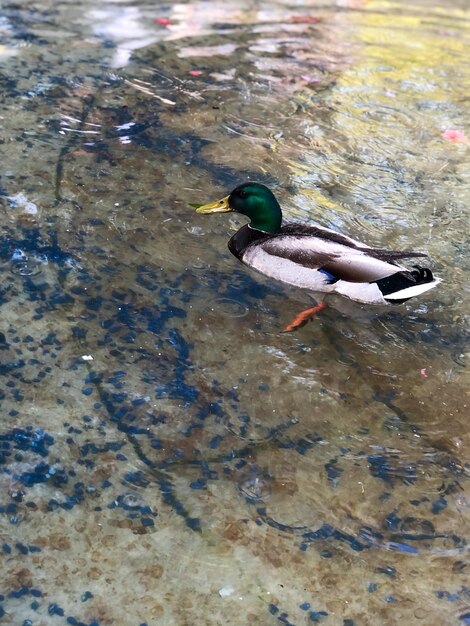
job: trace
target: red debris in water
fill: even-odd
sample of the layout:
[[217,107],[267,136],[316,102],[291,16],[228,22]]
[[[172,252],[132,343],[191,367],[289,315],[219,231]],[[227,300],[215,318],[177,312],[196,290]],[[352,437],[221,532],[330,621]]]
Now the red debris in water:
[[321,22],[321,18],[306,15],[304,16],[293,16],[289,19],[290,23],[299,24],[317,24]]
[[202,71],[198,70],[192,70],[188,73],[192,76],[200,76],[204,73]]
[[426,368],[422,368],[420,371],[420,375],[424,378],[428,378],[429,376],[427,372],[427,370]]
[[442,132],[442,137],[454,143],[467,143],[468,139],[464,132],[459,130],[452,129],[448,129]]
[[168,18],[158,17],[160,18],[156,18],[152,21],[157,24],[161,26],[168,26],[171,24],[171,20],[167,19]]

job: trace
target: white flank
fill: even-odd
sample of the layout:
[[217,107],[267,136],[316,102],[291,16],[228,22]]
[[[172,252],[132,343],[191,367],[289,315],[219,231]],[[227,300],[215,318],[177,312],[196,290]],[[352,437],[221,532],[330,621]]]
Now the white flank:
[[328,279],[326,275],[316,269],[308,268],[293,262],[286,258],[275,256],[266,252],[259,246],[255,246],[247,248],[242,258],[243,262],[267,276],[276,280],[302,288],[314,291],[332,292],[334,285],[329,285]]
[[376,283],[355,283],[344,281],[339,281],[333,285],[335,294],[337,293],[347,297],[355,301],[367,304],[387,304],[381,291]]

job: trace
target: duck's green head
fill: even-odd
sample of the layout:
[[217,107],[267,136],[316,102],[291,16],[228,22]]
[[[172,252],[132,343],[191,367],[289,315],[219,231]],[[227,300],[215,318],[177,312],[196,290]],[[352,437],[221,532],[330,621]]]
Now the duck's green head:
[[201,206],[197,209],[197,213],[214,213],[235,211],[244,215],[250,218],[250,226],[255,229],[271,233],[278,233],[281,227],[282,215],[280,206],[274,195],[269,188],[261,184],[248,182],[241,185],[236,188],[227,196],[216,202]]

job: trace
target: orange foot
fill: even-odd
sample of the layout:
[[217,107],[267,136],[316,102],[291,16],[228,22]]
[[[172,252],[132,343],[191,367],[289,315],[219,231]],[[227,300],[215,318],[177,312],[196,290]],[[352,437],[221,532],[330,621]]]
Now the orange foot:
[[298,329],[302,327],[311,319],[318,313],[326,308],[327,304],[323,302],[312,308],[303,311],[296,316],[292,322],[285,327],[282,331],[284,333],[291,332]]

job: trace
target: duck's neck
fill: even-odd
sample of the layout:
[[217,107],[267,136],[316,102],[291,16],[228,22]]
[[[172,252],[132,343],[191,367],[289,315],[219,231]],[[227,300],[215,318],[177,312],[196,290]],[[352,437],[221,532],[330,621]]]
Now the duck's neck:
[[264,232],[274,234],[280,232],[282,221],[282,213],[279,205],[276,201],[276,205],[272,205],[257,211],[256,215],[251,217],[250,228]]

